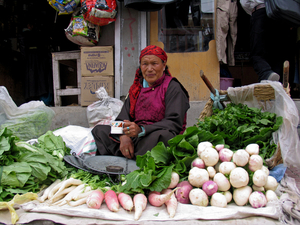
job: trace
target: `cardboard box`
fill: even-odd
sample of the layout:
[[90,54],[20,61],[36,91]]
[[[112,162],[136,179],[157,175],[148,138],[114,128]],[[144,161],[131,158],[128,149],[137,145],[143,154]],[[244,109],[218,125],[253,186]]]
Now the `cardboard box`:
[[114,77],[112,76],[93,76],[91,77],[81,77],[81,106],[87,106],[93,103],[94,102],[100,100],[97,97],[95,92],[101,87],[105,87],[105,88],[107,92],[110,97],[114,97]]
[[81,76],[88,76],[107,75],[114,75],[114,61],[113,46],[95,46],[91,47],[81,47]]

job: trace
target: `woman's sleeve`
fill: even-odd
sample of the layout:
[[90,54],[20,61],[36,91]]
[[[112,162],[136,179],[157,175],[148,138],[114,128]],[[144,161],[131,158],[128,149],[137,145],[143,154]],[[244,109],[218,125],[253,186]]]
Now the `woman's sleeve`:
[[130,120],[131,122],[132,118],[130,116],[130,103],[129,96],[127,96],[123,105],[119,114],[116,119],[117,120]]
[[189,98],[187,93],[183,86],[176,80],[178,79],[173,78],[170,83],[167,90],[165,98],[165,108],[166,106],[165,114],[165,118],[162,120],[153,124],[144,126],[146,135],[156,130],[164,129],[172,132],[177,135],[182,131],[183,123],[185,119],[187,111],[190,107],[189,102]]

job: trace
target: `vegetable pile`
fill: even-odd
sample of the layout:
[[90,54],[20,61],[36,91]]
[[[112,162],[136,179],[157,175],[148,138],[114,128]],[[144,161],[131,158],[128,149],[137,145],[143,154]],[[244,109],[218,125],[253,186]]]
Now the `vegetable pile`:
[[156,207],[165,205],[171,219],[175,216],[178,203],[206,206],[226,207],[228,203],[232,202],[239,206],[250,204],[253,208],[265,207],[268,201],[278,200],[275,191],[278,184],[275,178],[269,175],[269,171],[265,164],[265,159],[269,158],[275,153],[277,146],[272,140],[272,133],[278,129],[282,123],[282,118],[270,113],[254,108],[249,108],[245,105],[229,103],[224,110],[214,110],[214,115],[202,121],[198,121],[197,125],[187,128],[184,133],[176,136],[168,141],[169,147],[160,142],[153,149],[142,156],[137,156],[136,163],[139,169],[120,177],[122,182],[113,182],[108,175],[94,175],[85,171],[67,168],[63,161],[63,156],[69,152],[60,136],[57,137],[50,131],[38,138],[38,142],[33,145],[21,141],[7,129],[0,130],[0,165],[4,169],[0,185],[0,201],[10,201],[15,194],[21,194],[29,192],[37,193],[42,189],[42,185],[48,186],[40,194],[38,200],[42,203],[59,206],[67,205],[76,206],[84,204],[90,209],[101,209],[101,205],[105,203],[110,211],[117,212],[122,208],[127,211],[134,211],[134,219],[139,220],[148,203]]
[[55,136],[50,130],[38,138],[38,143],[32,145],[26,142],[20,141],[18,137],[14,136],[11,130],[5,128],[0,131],[0,162],[1,172],[0,195],[0,201],[9,201],[17,194],[24,194],[29,192],[38,193],[44,185],[49,185],[59,178],[65,177],[68,172],[62,158],[68,151],[61,136]]
[[[221,145],[213,146],[209,141],[199,143],[197,150],[198,157],[192,162],[188,178],[188,182],[180,186],[189,187],[177,194],[177,200],[182,203],[187,203],[188,198],[192,205],[205,206],[209,206],[226,207],[229,202],[233,201],[236,205],[241,206],[245,205],[249,202],[252,207],[257,208],[266,206],[267,202],[278,198],[275,193],[278,184],[275,178],[269,175],[269,171],[267,167],[263,165],[263,160],[259,153],[259,145],[253,143],[246,146],[246,148],[233,151]],[[204,163],[197,164],[193,163],[202,159]]]

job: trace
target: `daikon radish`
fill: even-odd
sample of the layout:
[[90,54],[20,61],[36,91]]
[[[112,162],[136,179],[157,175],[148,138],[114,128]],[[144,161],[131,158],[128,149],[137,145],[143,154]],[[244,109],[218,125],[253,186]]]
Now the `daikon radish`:
[[118,200],[122,207],[126,210],[131,211],[133,207],[133,201],[130,195],[124,193],[120,193],[119,195],[118,193]]
[[59,179],[58,179],[55,181],[49,186],[45,189],[41,197],[38,198],[38,201],[42,202],[41,203],[45,201],[48,197],[49,192],[59,183],[62,181]]
[[[171,198],[165,202],[166,208],[167,206],[167,211],[171,219],[172,218],[175,216],[178,204],[178,202],[176,198],[174,193],[172,193]],[[172,192],[172,190],[170,189],[166,189],[162,191],[162,194],[167,194]]]
[[73,186],[71,185],[77,186],[83,183],[82,182],[82,181],[78,179],[75,179],[71,177],[72,178],[66,179],[68,180],[63,181],[58,190],[57,190],[52,198],[54,198],[59,195],[60,195],[61,192],[68,187]]
[[89,186],[86,186],[86,187],[82,189],[82,190],[78,192],[78,194],[73,196],[72,200],[76,201],[80,199],[89,195],[89,194],[92,190],[93,189]]
[[54,197],[50,199],[49,202],[50,204],[55,202],[61,199],[67,195],[69,193],[74,190],[77,186],[72,186],[70,187],[69,187],[63,190],[57,195],[53,196]]
[[170,192],[166,194],[162,194],[159,192],[155,191],[151,191],[148,196],[149,203],[154,206],[158,207],[162,205],[171,198],[172,194],[179,188],[176,188]]
[[113,190],[108,190],[105,194],[104,196],[106,204],[109,210],[113,212],[117,212],[119,209],[119,203],[118,198],[116,194]]
[[73,196],[77,195],[84,189],[85,185],[86,184],[80,184],[82,185],[78,185],[74,190],[67,194],[64,198],[57,202],[53,203],[55,205],[61,206],[66,204],[73,199]]
[[51,199],[54,195],[59,189],[65,180],[62,181],[58,183],[49,191],[48,195],[48,199]]
[[73,207],[74,207],[85,204],[87,199],[87,195],[86,197],[80,199],[76,201],[69,201],[68,204],[69,205]]
[[143,194],[136,194],[133,199],[135,211],[134,220],[139,220],[140,216],[141,218],[142,212],[146,209],[147,203],[147,199],[145,195]]
[[89,195],[86,201],[87,206],[88,208],[99,209],[101,206],[104,199],[104,194],[101,190],[97,189],[97,190],[92,191]]

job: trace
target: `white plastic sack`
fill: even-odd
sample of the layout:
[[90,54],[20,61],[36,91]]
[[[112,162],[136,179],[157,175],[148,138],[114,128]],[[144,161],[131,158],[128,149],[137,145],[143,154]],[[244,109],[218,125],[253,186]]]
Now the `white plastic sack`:
[[90,127],[94,127],[94,126],[99,124],[104,125],[109,125],[112,120],[113,122],[118,115],[121,110],[123,103],[121,100],[108,96],[108,95],[104,87],[100,87],[96,92],[97,98],[99,98],[99,100],[91,104],[87,107],[87,117],[89,124]]
[[93,156],[96,154],[97,147],[93,136],[91,132],[91,128],[87,128],[79,126],[73,125],[69,125],[67,126],[54,131],[53,132],[54,135],[62,137],[67,147],[71,149],[70,154],[79,156],[80,158],[84,159],[88,157]]
[[[300,149],[299,138],[297,130],[297,127],[299,123],[299,113],[297,108],[293,100],[287,95],[280,82],[265,81],[264,83],[258,83],[236,88],[229,87],[227,91],[229,97],[233,103],[240,103],[248,105],[250,107],[263,108],[264,111],[267,111],[283,117],[283,123],[280,129],[273,134],[273,139],[276,144],[280,143],[281,154],[283,161],[286,166],[300,166]],[[253,94],[254,92],[254,87],[260,85],[265,85],[266,83],[270,84],[273,88],[275,92],[275,101],[263,102],[263,103],[257,100]]]
[[40,136],[47,132],[50,129],[55,112],[51,108],[46,106],[43,101],[32,101],[23,104],[18,107],[12,99],[9,94],[7,90],[4,86],[0,86],[0,129],[7,128],[13,131],[14,134],[22,140],[26,141]]

